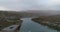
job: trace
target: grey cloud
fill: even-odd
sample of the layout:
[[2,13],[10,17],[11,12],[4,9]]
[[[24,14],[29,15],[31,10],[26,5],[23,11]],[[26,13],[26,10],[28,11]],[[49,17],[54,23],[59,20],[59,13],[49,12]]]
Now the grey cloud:
[[51,0],[0,0],[0,6],[7,7],[5,8],[16,10],[27,10],[34,9],[47,10],[51,10],[49,9],[54,10],[59,10],[60,8],[60,3],[57,4],[55,3]]

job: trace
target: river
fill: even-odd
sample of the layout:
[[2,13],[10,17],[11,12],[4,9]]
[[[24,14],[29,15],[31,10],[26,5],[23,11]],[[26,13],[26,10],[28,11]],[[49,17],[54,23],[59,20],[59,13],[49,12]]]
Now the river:
[[30,19],[32,18],[22,18],[23,20],[23,22],[19,32],[60,32],[60,31],[55,30],[46,26],[44,26],[35,22]]

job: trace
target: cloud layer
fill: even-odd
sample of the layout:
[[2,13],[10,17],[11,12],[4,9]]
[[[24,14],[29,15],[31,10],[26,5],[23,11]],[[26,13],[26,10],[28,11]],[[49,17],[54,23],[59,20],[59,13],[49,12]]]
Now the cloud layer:
[[[6,9],[7,11],[7,9],[10,10],[8,9],[15,10],[60,10],[60,0],[0,0],[0,10],[2,10]],[[2,8],[3,6],[3,9]]]

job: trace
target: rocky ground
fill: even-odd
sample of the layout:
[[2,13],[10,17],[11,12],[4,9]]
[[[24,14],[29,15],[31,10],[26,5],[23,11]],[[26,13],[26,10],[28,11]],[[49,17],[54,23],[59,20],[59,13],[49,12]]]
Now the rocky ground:
[[57,15],[53,16],[41,16],[37,18],[33,18],[32,20],[39,23],[39,24],[46,25],[50,27],[55,29],[60,30],[60,15],[55,16]]
[[0,11],[0,31],[4,28],[9,26],[12,25],[21,23],[22,20],[20,20],[21,16],[18,12],[10,12],[4,11]]

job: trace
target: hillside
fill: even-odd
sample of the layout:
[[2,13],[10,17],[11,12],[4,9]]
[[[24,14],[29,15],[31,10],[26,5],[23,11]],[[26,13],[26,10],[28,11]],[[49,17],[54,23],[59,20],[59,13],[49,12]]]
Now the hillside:
[[53,16],[41,16],[37,18],[33,18],[32,20],[40,24],[49,26],[50,27],[51,27],[60,31],[60,15],[55,15]]

